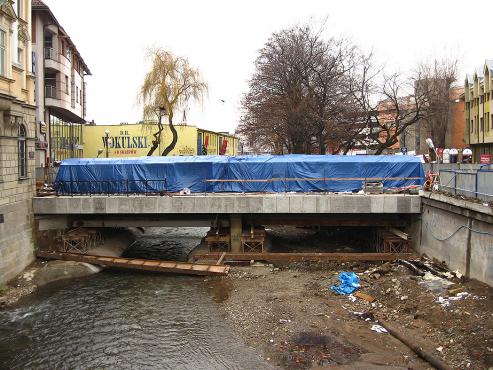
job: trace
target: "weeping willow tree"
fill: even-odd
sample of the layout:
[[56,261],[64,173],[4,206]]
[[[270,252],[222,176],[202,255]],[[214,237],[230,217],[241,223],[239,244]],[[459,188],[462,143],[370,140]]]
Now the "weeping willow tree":
[[[149,72],[145,76],[144,81],[139,91],[139,101],[143,104],[144,118],[144,122],[154,121],[157,115],[158,119],[158,124],[157,131],[153,133],[154,139],[147,155],[151,156],[159,146],[161,142],[161,134],[163,130],[163,126],[161,122],[161,118],[163,114],[167,116],[170,129],[173,138],[160,155],[166,156],[175,148],[178,138],[178,134],[173,124],[174,115],[180,112],[184,112],[184,117],[190,103],[194,101],[200,102],[203,98],[203,94],[207,91],[207,84],[202,80],[198,69],[191,67],[187,58],[174,56],[171,52],[157,48],[149,51],[149,55],[152,59],[152,66]],[[149,125],[151,128],[155,125]]]

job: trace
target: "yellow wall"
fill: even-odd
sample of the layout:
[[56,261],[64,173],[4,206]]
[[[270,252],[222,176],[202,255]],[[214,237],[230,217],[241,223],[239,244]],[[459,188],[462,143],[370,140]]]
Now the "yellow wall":
[[[113,142],[110,141],[109,152],[109,157],[131,157],[146,156],[152,144],[153,137],[153,133],[157,132],[157,125],[150,126],[145,127],[141,124],[130,124],[126,125],[85,125],[83,129],[83,157],[88,158],[92,158],[97,157],[98,149],[103,149],[103,153],[99,156],[104,158],[106,154],[105,141],[105,130],[109,130]],[[209,143],[207,153],[211,155],[219,154],[219,149],[217,145],[219,136],[228,140],[226,155],[236,155],[237,139],[231,136],[198,129],[194,126],[188,125],[175,125],[178,135],[178,140],[176,146],[169,155],[173,156],[182,155],[195,155],[203,153],[197,153],[198,145],[198,133],[200,133],[202,138],[202,143],[206,142],[204,137],[208,136]],[[168,125],[164,125],[164,128],[161,134],[161,141],[160,145],[152,155],[159,156],[172,140],[172,134]]]

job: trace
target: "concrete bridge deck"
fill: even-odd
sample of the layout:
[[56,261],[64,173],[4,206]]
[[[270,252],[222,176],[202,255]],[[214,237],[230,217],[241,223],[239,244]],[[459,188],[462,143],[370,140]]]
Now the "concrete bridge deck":
[[38,197],[33,198],[34,215],[142,215],[183,214],[328,214],[419,214],[421,210],[421,199],[419,195],[399,194],[376,194],[292,193],[265,194],[213,193],[203,194],[163,196],[127,195],[58,196]]

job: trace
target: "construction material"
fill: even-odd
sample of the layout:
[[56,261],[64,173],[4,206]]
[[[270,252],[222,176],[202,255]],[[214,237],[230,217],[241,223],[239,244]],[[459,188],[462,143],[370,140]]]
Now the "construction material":
[[[361,261],[393,261],[399,259],[408,259],[417,258],[417,256],[411,253],[354,253],[226,253],[224,260],[227,261],[248,261],[253,260],[273,262],[284,262],[323,261],[336,261],[340,262]],[[194,260],[217,260],[222,255],[219,253],[208,253],[206,254],[197,254],[193,256]]]
[[230,249],[230,233],[229,228],[224,229],[212,229],[208,231],[206,235],[205,240],[208,246],[210,252],[228,252]]
[[406,239],[399,235],[396,235],[395,228],[394,231],[390,231],[382,229],[376,231],[376,251],[384,253],[405,253],[410,251],[410,239],[407,235]]
[[412,261],[408,261],[399,259],[398,261],[397,259],[397,263],[406,267],[415,275],[420,276],[424,276],[425,274],[424,272],[417,267],[416,267]]
[[406,233],[400,230],[393,227],[388,227],[387,230],[391,233],[392,233],[397,236],[398,236],[403,239],[407,241],[410,240],[410,236]]
[[406,335],[395,327],[387,322],[383,321],[382,319],[378,318],[378,322],[393,336],[414,351],[417,355],[425,360],[437,369],[440,370],[452,370],[452,368],[446,364],[441,360],[435,356],[425,350],[410,337]]
[[353,295],[358,298],[362,299],[370,303],[374,302],[375,300],[375,298],[374,297],[360,291],[358,291],[353,294]]
[[191,193],[204,192],[268,192],[272,193],[287,192],[313,192],[317,191],[344,192],[353,192],[362,190],[367,182],[381,182],[384,188],[402,187],[413,185],[422,185],[424,178],[424,171],[419,158],[408,156],[374,156],[312,155],[290,154],[284,155],[241,156],[234,157],[222,156],[168,156],[125,158],[68,159],[63,161],[59,169],[54,185],[57,194],[118,194],[141,193],[178,193],[187,188]]
[[264,228],[254,228],[253,225],[249,231],[243,231],[241,238],[241,248],[242,252],[247,253],[251,253],[258,252],[262,253],[264,250],[264,242],[266,237],[266,233]]
[[108,267],[113,267],[136,270],[193,275],[227,275],[229,271],[229,266],[219,265],[198,264],[183,262],[172,261],[150,260],[129,258],[102,256],[89,255],[74,253],[62,253],[56,252],[36,251],[37,256],[41,258],[61,260],[83,262]]
[[221,256],[217,262],[216,261],[216,265],[221,265],[223,261],[226,254],[226,252],[223,252],[221,255]]

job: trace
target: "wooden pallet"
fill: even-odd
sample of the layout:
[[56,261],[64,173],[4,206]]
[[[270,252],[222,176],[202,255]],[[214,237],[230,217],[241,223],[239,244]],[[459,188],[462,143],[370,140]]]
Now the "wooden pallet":
[[118,257],[102,256],[88,255],[76,253],[64,253],[56,252],[36,251],[37,256],[41,258],[83,262],[108,267],[115,267],[127,269],[168,273],[173,273],[191,275],[227,275],[229,271],[229,266],[221,265],[213,265],[171,261],[151,260],[128,258]]
[[241,237],[241,244],[242,252],[247,253],[253,253],[257,252],[264,253],[264,244],[266,236],[265,229],[251,228],[250,232],[244,231]]
[[230,251],[230,237],[229,230],[225,230],[218,231],[214,230],[209,230],[206,235],[205,240],[208,246],[210,252],[226,252]]
[[397,229],[390,228],[385,230],[377,230],[376,235],[376,251],[382,253],[406,253],[411,251],[410,242],[410,237],[403,232]]

